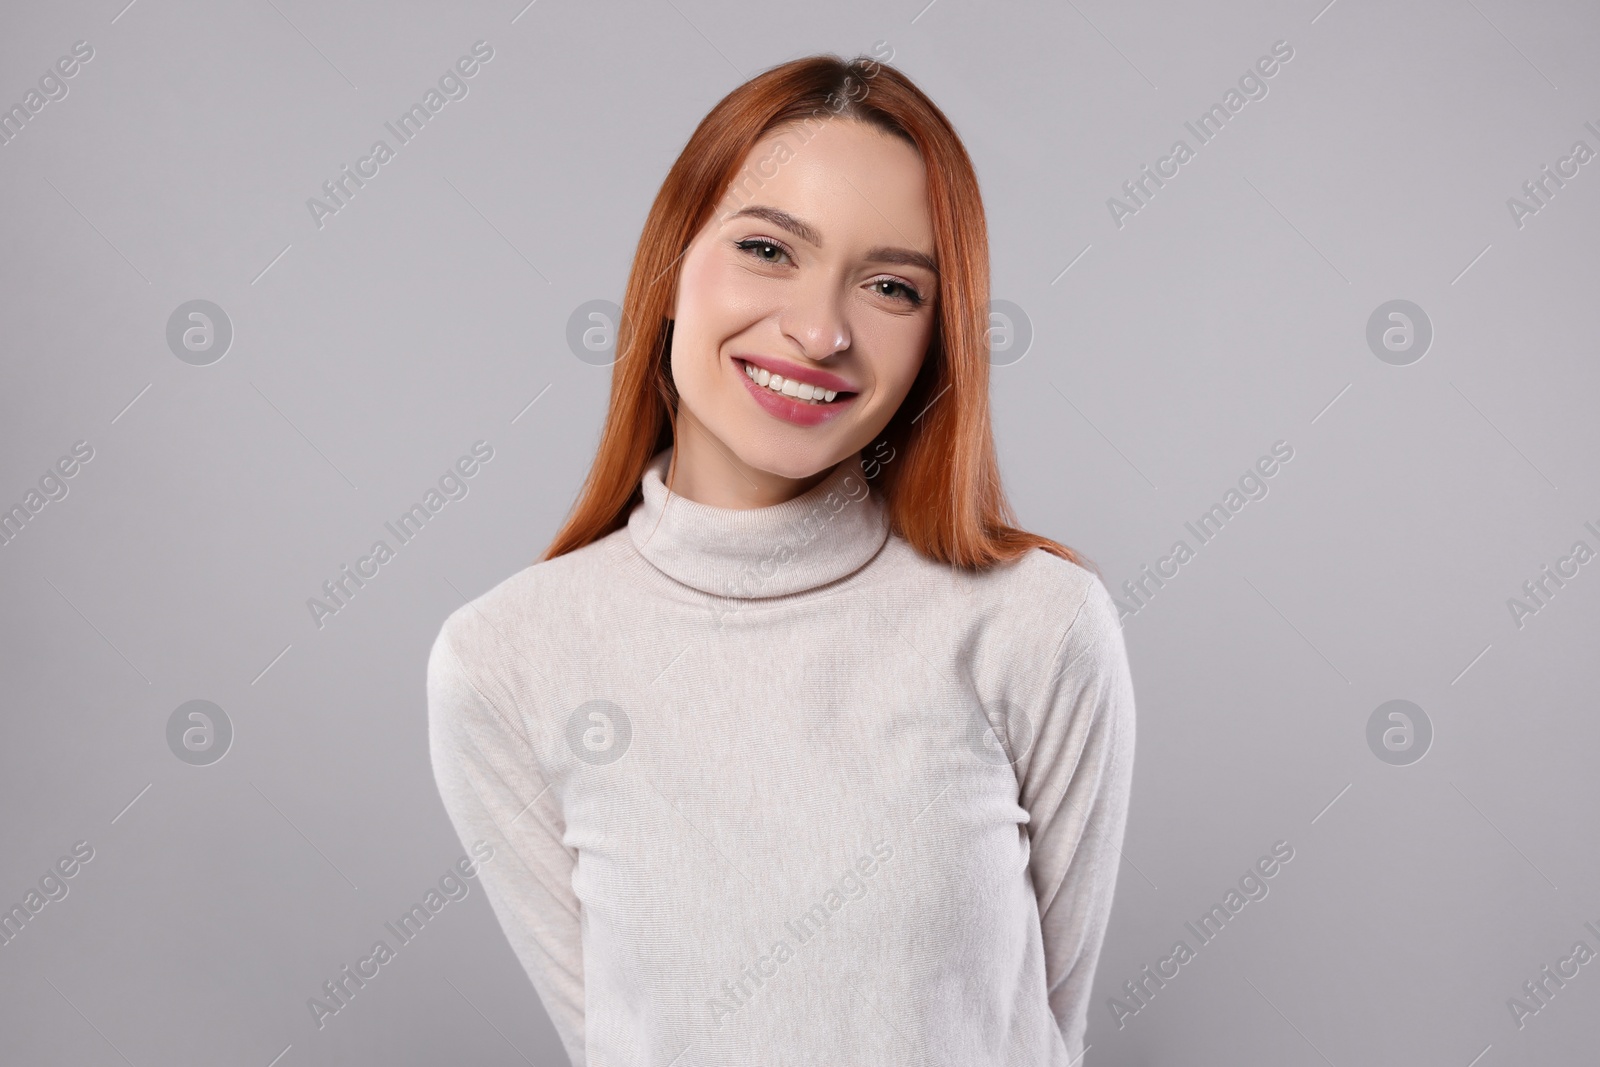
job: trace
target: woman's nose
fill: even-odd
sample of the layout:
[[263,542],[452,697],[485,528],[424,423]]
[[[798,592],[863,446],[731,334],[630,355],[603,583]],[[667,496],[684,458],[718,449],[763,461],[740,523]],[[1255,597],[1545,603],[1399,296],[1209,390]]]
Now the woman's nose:
[[796,286],[793,291],[793,298],[782,311],[782,331],[796,343],[807,357],[818,361],[850,346],[850,333],[844,302],[837,286],[818,278],[811,283]]

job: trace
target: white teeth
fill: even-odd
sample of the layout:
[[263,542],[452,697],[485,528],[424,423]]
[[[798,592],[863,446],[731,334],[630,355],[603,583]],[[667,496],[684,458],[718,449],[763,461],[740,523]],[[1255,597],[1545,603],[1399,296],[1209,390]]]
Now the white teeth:
[[764,387],[802,401],[814,404],[832,402],[838,394],[837,391],[823,389],[808,383],[802,383],[773,374],[765,369],[757,367],[749,363],[745,363],[745,370],[748,376]]

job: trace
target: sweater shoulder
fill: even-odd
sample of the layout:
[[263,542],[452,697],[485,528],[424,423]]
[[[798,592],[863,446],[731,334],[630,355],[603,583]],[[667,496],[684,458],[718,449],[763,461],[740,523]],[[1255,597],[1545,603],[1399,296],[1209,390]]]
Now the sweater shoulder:
[[441,624],[437,641],[447,644],[470,675],[502,667],[517,658],[517,650],[543,645],[547,636],[571,627],[606,570],[617,538],[627,534],[623,529],[563,555],[527,565],[451,611]]
[[1040,599],[1063,598],[1074,608],[1083,603],[1097,590],[1104,592],[1104,587],[1098,575],[1087,567],[1040,548],[1033,548],[1009,564],[1009,577],[1021,587],[1039,587],[1035,597]]
[[[1008,631],[1008,640],[1036,662],[1027,684],[1046,704],[1036,723],[1044,750],[1061,753],[1043,735],[1078,738],[1076,745],[1087,744],[1090,735],[1110,733],[1113,753],[1110,757],[1120,769],[1131,757],[1134,734],[1134,696],[1127,648],[1116,602],[1098,574],[1084,566],[1037,548],[1014,561],[1008,579],[1015,584],[1016,602],[1028,605]],[[1075,759],[1064,762],[1046,759],[1039,774],[1072,773]]]
[[1062,654],[1074,661],[1085,648],[1105,653],[1108,635],[1122,636],[1115,603],[1099,576],[1087,567],[1041,549],[1032,549],[1018,557],[976,573],[962,571],[922,556],[897,533],[891,536],[879,587],[892,599],[891,606],[917,615],[926,608],[942,618],[970,615],[980,632],[976,641],[995,655],[1013,662],[1047,664]]
[[1047,639],[1051,657],[1062,663],[1080,662],[1087,667],[1086,653],[1091,661],[1123,655],[1121,624],[1115,602],[1098,574],[1084,566],[1041,549],[1033,549],[1011,563],[1006,577],[1008,602],[1024,606],[1017,624]]
[[1098,574],[1084,566],[1041,549],[1033,549],[1018,560],[1015,577],[1023,587],[1035,589],[1034,599],[1052,604],[1051,617],[1058,621],[1058,635],[1065,626],[1069,635],[1080,637],[1094,637],[1121,628],[1115,602]]

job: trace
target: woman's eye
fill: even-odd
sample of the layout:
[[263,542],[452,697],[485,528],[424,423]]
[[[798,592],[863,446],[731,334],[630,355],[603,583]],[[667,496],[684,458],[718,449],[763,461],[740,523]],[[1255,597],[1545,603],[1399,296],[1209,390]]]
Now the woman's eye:
[[778,259],[769,257],[769,253],[773,253],[777,256],[787,256],[787,252],[782,247],[771,241],[758,238],[753,238],[736,242],[735,246],[765,263],[777,263]]
[[888,286],[892,292],[879,291],[883,295],[889,296],[893,299],[905,301],[913,306],[921,305],[923,299],[920,293],[906,284],[897,280],[885,278],[871,283],[875,286]]
[[[777,264],[792,257],[784,247],[769,239],[761,238],[749,238],[734,242],[736,248],[764,263]],[[924,301],[922,294],[906,283],[893,278],[881,278],[870,283],[881,295],[913,307],[921,306]]]

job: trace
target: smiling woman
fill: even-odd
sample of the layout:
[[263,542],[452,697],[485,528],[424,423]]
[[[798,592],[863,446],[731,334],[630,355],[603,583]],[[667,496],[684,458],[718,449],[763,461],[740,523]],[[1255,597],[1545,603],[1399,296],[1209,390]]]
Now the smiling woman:
[[701,121],[666,177],[644,225],[626,291],[607,414],[584,492],[542,558],[449,615],[432,646],[427,675],[431,762],[456,832],[506,848],[482,881],[495,913],[574,1065],[1019,1064],[1065,1067],[1081,1059],[1090,994],[1117,879],[1135,748],[1133,690],[1115,607],[1098,577],[1070,547],[1016,527],[1001,485],[988,416],[988,247],[976,173],[949,120],[904,74],[873,59],[814,56],[779,65],[733,90]]
[[[748,508],[782,502],[813,486],[841,459],[862,449],[882,430],[914,384],[934,331],[938,275],[924,166],[913,144],[864,121],[835,119],[816,131],[761,188],[762,203],[713,216],[693,239],[679,266],[672,320],[671,373],[679,397],[674,488],[691,499],[723,507]],[[795,135],[782,127],[758,141],[751,154],[766,157]]]

